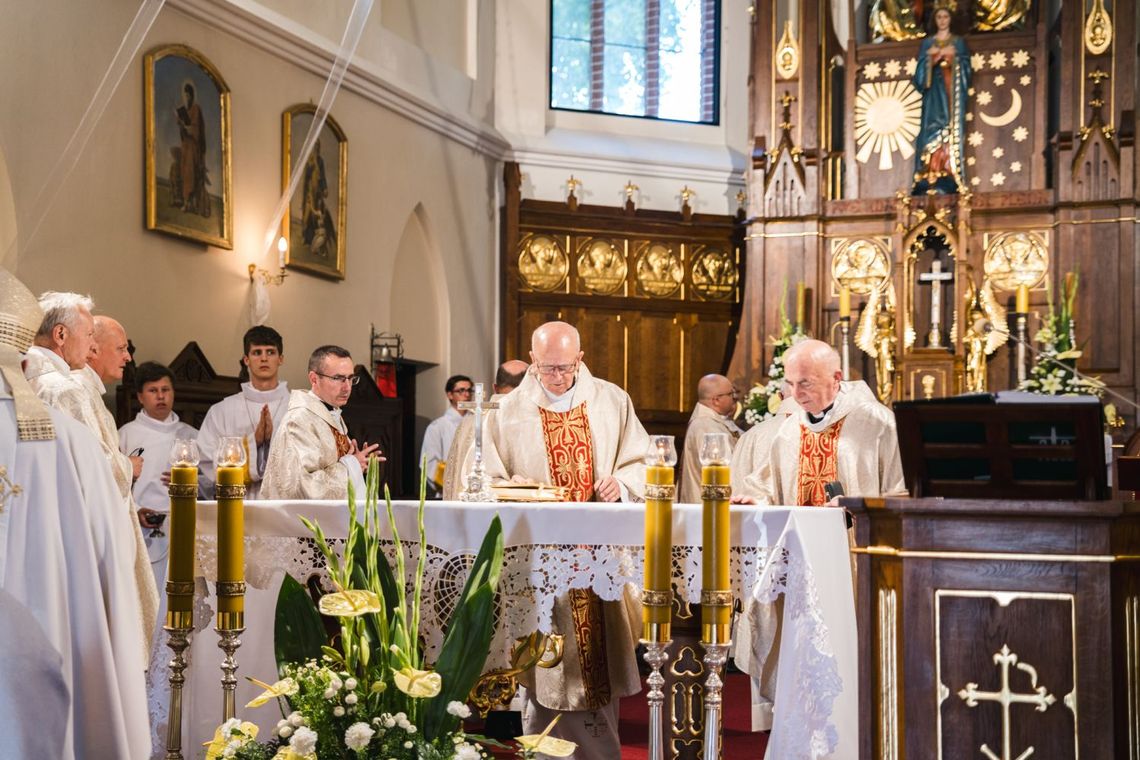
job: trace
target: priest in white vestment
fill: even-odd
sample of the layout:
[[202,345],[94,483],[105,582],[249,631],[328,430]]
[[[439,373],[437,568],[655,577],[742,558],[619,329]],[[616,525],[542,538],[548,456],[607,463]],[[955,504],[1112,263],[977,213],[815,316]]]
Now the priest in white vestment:
[[[445,466],[442,499],[446,501],[455,501],[467,486],[467,477],[473,465],[475,414],[467,414],[462,420],[449,449]],[[493,385],[494,392],[488,401],[495,403],[502,400],[505,395],[518,387],[525,377],[529,364],[519,360],[508,360],[498,367]],[[484,412],[484,420],[496,410],[490,409]],[[484,447],[486,444],[486,428],[484,427]]]
[[275,436],[262,482],[261,498],[283,500],[333,500],[347,498],[349,480],[354,484],[356,497],[364,498],[364,474],[370,457],[379,455],[377,444],[359,446],[355,440],[350,439],[341,411],[358,379],[350,353],[340,346],[326,345],[315,350],[309,360],[310,391],[292,391],[287,412]]
[[[129,519],[135,538],[135,552],[124,554],[120,560],[133,563],[141,616],[138,621],[144,641],[150,642],[155,628],[159,598],[131,491],[133,469],[131,461],[118,450],[118,436],[114,420],[102,399],[105,389],[99,376],[86,365],[94,352],[94,321],[90,315],[91,299],[72,293],[46,293],[39,299],[44,318],[35,337],[36,344],[29,348],[23,370],[32,389],[48,406],[61,411],[82,423],[97,437],[122,501],[122,509]],[[150,662],[147,653],[142,652],[143,662]]]
[[[68,698],[63,722],[53,721],[49,706],[59,699],[31,693],[18,705],[6,706],[2,713],[9,719],[0,742],[0,756],[50,758],[145,758],[150,753],[143,657],[147,650],[138,624],[142,616],[132,565],[135,521],[128,516],[100,446],[90,430],[59,411],[46,409],[21,374],[19,353],[28,349],[43,316],[31,294],[7,271],[0,270],[0,481],[0,588],[28,611],[30,625],[42,629],[43,641],[54,649]],[[0,668],[0,695],[34,688],[17,669]],[[89,316],[56,333],[79,332],[89,337]],[[27,720],[19,719],[37,704],[45,705]],[[72,345],[67,353],[80,361],[85,355]],[[5,636],[4,647],[17,646]]]
[[258,499],[263,475],[268,459],[274,433],[281,425],[288,407],[290,392],[286,382],[278,378],[283,361],[283,337],[272,327],[258,325],[248,329],[243,337],[243,362],[249,374],[249,381],[242,383],[240,392],[227,397],[210,407],[200,429],[198,441],[201,458],[199,480],[201,489],[208,498],[213,497],[216,472],[215,457],[220,439],[224,437],[239,437],[244,440],[247,452],[246,500]]
[[820,506],[832,501],[825,491],[829,483],[838,482],[844,495],[868,497],[906,492],[893,412],[877,401],[864,382],[841,383],[840,357],[831,346],[817,339],[797,343],[784,355],[786,381],[802,411],[785,419],[773,441],[767,474],[763,476],[762,498],[770,504]]
[[734,447],[731,462],[731,472],[732,494],[736,503],[744,503],[737,500],[746,496],[755,499],[762,497],[761,470],[769,461],[771,446],[777,432],[786,418],[797,413],[800,408],[792,396],[786,383],[780,393],[783,397],[775,413],[752,427],[741,436]]
[[463,375],[453,375],[445,382],[445,394],[448,401],[448,407],[443,415],[431,421],[425,431],[420,454],[420,463],[428,484],[429,492],[433,498],[439,498],[446,475],[446,460],[457,431],[466,413],[457,405],[471,400],[474,388],[474,384],[470,377]]
[[[506,396],[486,427],[488,477],[546,483],[566,488],[571,502],[642,500],[645,481],[644,458],[650,441],[627,393],[612,383],[593,377],[583,362],[578,331],[564,322],[550,322],[539,327],[532,336],[531,371],[518,388]],[[539,733],[558,713],[563,715],[551,734],[579,743],[573,758],[607,760],[619,757],[618,700],[641,690],[635,654],[640,627],[640,609],[636,601],[603,602],[589,590],[574,590],[556,602],[553,617],[553,632],[565,635],[563,660],[557,667],[531,669],[519,678],[528,691],[523,718],[526,733]],[[583,519],[588,519],[588,506],[574,506],[584,510]]]
[[729,437],[730,445],[734,446],[742,432],[732,419],[739,393],[728,378],[718,374],[703,376],[698,383],[696,404],[688,423],[684,440],[681,478],[678,503],[699,503],[701,499],[701,474],[702,468],[699,457],[702,441],[707,433],[726,433]]

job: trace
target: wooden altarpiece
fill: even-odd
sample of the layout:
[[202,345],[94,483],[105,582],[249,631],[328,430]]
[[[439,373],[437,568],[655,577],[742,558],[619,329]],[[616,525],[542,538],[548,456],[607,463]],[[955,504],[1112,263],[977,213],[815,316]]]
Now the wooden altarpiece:
[[[1136,148],[1137,2],[992,3],[957,0],[950,29],[965,40],[973,70],[966,101],[963,176],[966,194],[911,198],[911,211],[923,209],[930,219],[949,206],[946,226],[954,236],[957,281],[954,305],[962,312],[969,274],[979,288],[989,281],[998,303],[1011,313],[1015,294],[1001,267],[1031,271],[1029,333],[1031,341],[1048,304],[1047,287],[1058,294],[1065,272],[1080,270],[1076,325],[1083,352],[1078,366],[1131,398],[1136,396],[1136,263],[1140,258]],[[743,275],[743,312],[728,376],[743,386],[761,379],[772,358],[767,337],[779,333],[778,306],[799,280],[810,288],[808,330],[824,340],[835,339],[839,302],[834,267],[846,253],[875,251],[867,276],[890,272],[898,289],[907,255],[906,240],[917,222],[901,219],[898,193],[909,196],[915,180],[915,138],[923,105],[912,80],[922,39],[875,39],[870,13],[894,8],[931,12],[936,3],[803,1],[754,4],[750,85],[752,157],[748,181],[747,268]],[[924,376],[935,377],[934,396],[955,393],[961,369],[943,355],[940,373],[916,365],[926,347],[917,340],[910,355],[904,350],[905,326],[897,319],[896,397],[918,397]],[[1012,341],[987,357],[986,389],[1009,389],[1015,382]],[[875,360],[852,348],[852,375],[876,387]],[[976,19],[999,8],[1010,10],[1011,22],[988,31]],[[853,288],[853,322],[869,301],[870,287]],[[953,356],[961,357],[962,321],[953,342]]]

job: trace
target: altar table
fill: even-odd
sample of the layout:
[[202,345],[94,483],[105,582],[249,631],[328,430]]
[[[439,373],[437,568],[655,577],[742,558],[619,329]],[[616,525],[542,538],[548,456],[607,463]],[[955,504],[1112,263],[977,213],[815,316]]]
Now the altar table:
[[[782,644],[779,652],[774,724],[765,756],[770,760],[856,757],[858,743],[856,633],[848,544],[842,510],[819,508],[733,506],[731,512],[731,577],[734,596],[767,604],[784,594]],[[427,546],[422,627],[429,660],[442,642],[443,626],[492,517],[497,513],[503,524],[504,565],[500,583],[500,614],[486,669],[507,666],[512,642],[535,631],[549,632],[554,600],[573,588],[589,588],[607,601],[638,592],[642,585],[644,511],[643,504],[549,504],[429,502],[425,512]],[[261,690],[242,678],[248,675],[270,683],[276,676],[273,640],[275,600],[285,572],[302,581],[325,567],[313,538],[298,519],[303,515],[320,523],[328,539],[342,546],[350,518],[344,502],[264,502],[246,503],[246,628],[238,654],[238,716],[256,722],[267,733],[280,717],[273,703],[254,710],[241,707]],[[193,748],[210,739],[221,718],[220,652],[214,630],[213,581],[216,577],[216,503],[203,501],[198,505],[197,538],[198,571],[195,622],[185,696],[184,748]],[[680,595],[695,606],[700,600],[701,505],[674,506],[674,584]],[[392,504],[399,534],[409,557],[417,556],[416,502],[396,502]],[[165,708],[152,703],[158,722],[165,723]],[[385,536],[390,536],[386,520],[381,520]]]

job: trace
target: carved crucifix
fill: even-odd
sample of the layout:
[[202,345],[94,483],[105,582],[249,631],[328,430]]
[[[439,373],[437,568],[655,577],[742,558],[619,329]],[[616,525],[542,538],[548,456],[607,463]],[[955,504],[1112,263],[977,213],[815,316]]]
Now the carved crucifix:
[[[485,502],[494,501],[494,496],[486,477],[483,464],[482,443],[483,416],[485,411],[498,409],[498,402],[484,401],[484,387],[482,383],[476,383],[474,389],[474,397],[472,402],[460,402],[457,408],[474,412],[475,416],[473,467],[467,479],[467,486],[460,495],[460,501],[477,502]],[[462,468],[464,462],[457,462],[456,466]]]
[[[993,662],[1001,668],[1001,690],[997,692],[979,691],[977,683],[969,683],[957,693],[968,707],[975,707],[982,701],[998,702],[1002,708],[1002,754],[999,756],[984,743],[980,747],[980,752],[990,760],[1024,760],[1034,753],[1034,747],[1030,746],[1014,758],[1012,747],[1012,723],[1010,715],[1011,704],[1021,704],[1032,705],[1039,712],[1045,712],[1057,699],[1043,686],[1037,686],[1038,675],[1036,669],[1026,663],[1020,662],[1017,654],[1011,652],[1007,645],[1003,645],[1001,650],[993,655]],[[1011,664],[1029,676],[1032,693],[1016,693],[1010,689],[1010,668]]]
[[944,272],[942,268],[943,264],[940,258],[935,257],[931,264],[931,271],[920,275],[918,279],[923,283],[929,283],[931,287],[931,299],[930,330],[927,337],[927,346],[934,348],[942,347],[941,310],[941,293],[943,281],[948,284],[954,279],[953,273],[949,271]]

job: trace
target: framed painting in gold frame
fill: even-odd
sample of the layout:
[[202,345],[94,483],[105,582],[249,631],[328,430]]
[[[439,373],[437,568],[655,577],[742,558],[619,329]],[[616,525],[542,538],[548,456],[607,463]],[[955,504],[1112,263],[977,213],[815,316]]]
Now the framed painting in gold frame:
[[[312,151],[299,171],[302,176],[289,202],[287,215],[282,224],[282,235],[287,242],[285,263],[287,267],[330,278],[341,279],[345,278],[347,202],[347,141],[344,131],[330,114],[322,126]],[[311,103],[291,106],[282,115],[282,188],[288,189],[293,158],[300,154],[305,138],[316,115],[316,109]]]
[[144,58],[146,225],[149,229],[227,249],[233,249],[231,161],[231,114],[230,91],[219,71],[205,56],[188,46],[177,44],[153,48]]

